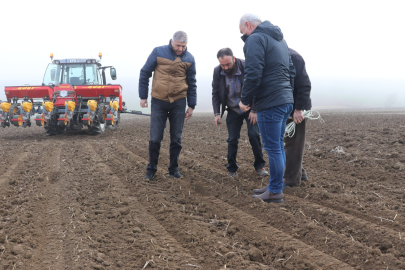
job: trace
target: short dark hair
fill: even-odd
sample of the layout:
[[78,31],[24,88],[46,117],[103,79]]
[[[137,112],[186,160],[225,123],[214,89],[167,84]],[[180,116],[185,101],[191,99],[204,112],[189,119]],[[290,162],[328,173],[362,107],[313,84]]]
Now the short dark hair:
[[221,58],[219,57],[223,58],[225,56],[229,56],[233,57],[233,53],[231,49],[229,48],[222,48],[224,49],[220,49],[217,54],[217,59]]

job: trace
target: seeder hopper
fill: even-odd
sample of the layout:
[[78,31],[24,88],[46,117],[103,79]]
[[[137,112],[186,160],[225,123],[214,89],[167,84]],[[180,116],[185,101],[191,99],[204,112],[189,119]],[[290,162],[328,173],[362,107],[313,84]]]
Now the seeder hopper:
[[[111,66],[102,66],[98,59],[67,59],[53,60],[53,54],[51,54],[52,63],[49,64],[44,76],[42,86],[13,86],[5,87],[6,102],[0,102],[0,127],[8,127],[12,125],[18,127],[31,127],[31,117],[36,114],[34,119],[36,126],[44,126],[47,135],[55,135],[74,130],[79,130],[86,126],[91,134],[99,134],[104,133],[106,127],[110,129],[116,129],[120,122],[120,114],[123,110],[122,87],[118,84],[106,84],[105,70],[109,69],[112,80],[116,80],[116,70]],[[99,53],[100,60],[102,55]]]

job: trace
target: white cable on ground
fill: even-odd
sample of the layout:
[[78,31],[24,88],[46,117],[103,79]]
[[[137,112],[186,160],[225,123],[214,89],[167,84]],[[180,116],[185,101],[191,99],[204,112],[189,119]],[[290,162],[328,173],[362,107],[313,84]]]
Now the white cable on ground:
[[[321,117],[319,112],[311,110],[307,111],[304,110],[303,113],[304,118],[306,118],[312,120],[318,120],[322,123],[326,122],[321,118]],[[286,126],[284,138],[285,137],[287,136],[291,138],[294,136],[295,132],[296,123],[293,121]],[[314,114],[317,114],[317,116],[314,116]]]

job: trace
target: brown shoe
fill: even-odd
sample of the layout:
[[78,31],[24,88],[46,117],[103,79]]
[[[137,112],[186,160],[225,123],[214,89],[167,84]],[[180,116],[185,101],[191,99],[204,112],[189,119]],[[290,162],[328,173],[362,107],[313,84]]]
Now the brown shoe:
[[268,190],[268,186],[265,186],[265,187],[258,189],[254,189],[253,191],[253,195],[259,195],[263,193]]
[[272,193],[268,190],[263,193],[259,195],[254,195],[251,197],[256,198],[262,199],[264,202],[271,203],[269,202],[279,203],[284,202],[283,195],[283,193]]

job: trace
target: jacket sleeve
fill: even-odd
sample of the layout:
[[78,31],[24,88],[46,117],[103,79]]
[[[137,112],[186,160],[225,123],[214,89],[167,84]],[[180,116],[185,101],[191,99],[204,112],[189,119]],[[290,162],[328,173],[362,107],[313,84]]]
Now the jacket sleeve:
[[290,80],[291,88],[294,89],[294,82],[296,75],[296,70],[293,63],[291,56],[290,54],[289,59],[289,70]]
[[253,111],[255,113],[257,113],[257,110],[255,104],[255,99],[254,97],[251,105],[250,107],[252,112]]
[[304,110],[304,108],[307,104],[309,100],[310,96],[311,88],[311,83],[308,75],[306,71],[304,59],[300,56],[297,56],[295,60],[295,58],[293,58],[295,69],[296,67],[296,76],[294,82],[294,88],[296,95],[294,98],[295,102],[295,109],[300,110]]
[[[252,103],[250,107],[252,112],[255,112],[256,114],[257,110],[255,104],[255,97],[253,97],[253,99]],[[243,74],[243,77],[245,73],[244,72],[245,62],[244,60],[240,60],[240,68]],[[242,86],[243,88],[243,85]]]
[[149,56],[145,64],[141,70],[140,72],[139,83],[138,92],[139,90],[139,95],[140,99],[147,99],[148,97],[149,80],[157,65],[157,49],[155,48]]
[[214,71],[213,75],[212,88],[212,103],[214,114],[215,115],[219,115],[220,113],[220,107],[221,101],[220,101],[219,82],[219,72],[217,72],[217,68],[215,68]]
[[252,105],[253,99],[260,84],[261,84],[261,80],[264,66],[265,50],[264,46],[263,41],[260,37],[254,35],[249,37],[246,41],[244,48],[245,58],[245,64],[244,73],[245,71],[244,79],[244,83],[241,98],[241,102],[245,105]]
[[187,97],[187,102],[189,107],[193,107],[196,106],[197,96],[196,74],[196,67],[194,58],[193,57],[192,64],[188,69],[186,73],[186,78],[188,86]]

